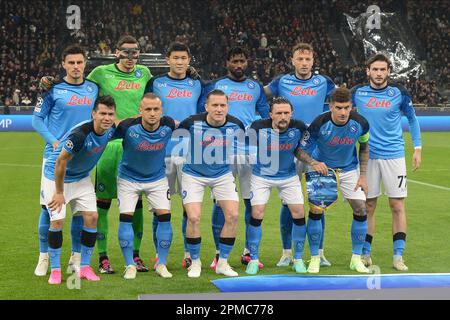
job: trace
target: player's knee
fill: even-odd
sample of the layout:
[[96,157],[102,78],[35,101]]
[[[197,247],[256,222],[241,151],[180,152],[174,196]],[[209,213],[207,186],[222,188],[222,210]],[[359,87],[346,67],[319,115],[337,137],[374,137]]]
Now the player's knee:
[[367,215],[366,212],[366,208],[364,207],[359,207],[354,209],[353,214],[354,216],[363,217]]
[[64,220],[64,219],[59,220],[51,221],[50,226],[50,228],[55,229],[61,229],[63,228]]
[[85,214],[83,218],[84,220],[84,222],[88,228],[96,228],[97,226],[98,218],[98,214],[96,213],[88,213],[90,214]]
[[304,211],[303,206],[294,206],[293,208],[292,206],[290,210],[293,218],[294,219],[300,219],[305,217],[305,215]]
[[259,219],[263,219],[264,215],[264,210],[261,209],[256,207],[252,207],[252,218]]
[[391,201],[390,204],[391,211],[393,215],[400,215],[404,213],[404,204],[403,199],[398,199],[395,201]]
[[231,209],[224,210],[225,220],[229,223],[233,225],[237,224],[238,220],[238,210],[234,210],[230,208]]
[[189,215],[188,216],[188,222],[192,225],[196,225],[196,226],[200,224],[200,215],[195,214],[191,214]]

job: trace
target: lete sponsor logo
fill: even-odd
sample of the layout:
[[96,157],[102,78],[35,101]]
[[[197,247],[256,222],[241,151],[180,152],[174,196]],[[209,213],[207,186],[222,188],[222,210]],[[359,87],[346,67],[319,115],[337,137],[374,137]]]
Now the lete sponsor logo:
[[392,104],[392,102],[388,100],[385,99],[379,100],[375,97],[371,97],[365,105],[368,108],[390,108]]
[[309,87],[310,88],[304,88],[300,85],[297,85],[290,93],[291,95],[298,96],[315,96],[317,92],[316,90]]
[[192,97],[192,91],[184,89],[183,90],[179,90],[176,88],[172,88],[168,94],[167,93],[166,98],[170,99],[179,98],[188,98]]
[[120,81],[119,81],[117,85],[114,89],[116,91],[135,90],[136,90],[140,89],[140,84],[133,81],[131,81],[131,83],[126,82],[128,81],[122,80]]
[[93,99],[89,98],[86,96],[84,96],[72,95],[68,103],[68,105],[76,106],[77,105],[92,105]]

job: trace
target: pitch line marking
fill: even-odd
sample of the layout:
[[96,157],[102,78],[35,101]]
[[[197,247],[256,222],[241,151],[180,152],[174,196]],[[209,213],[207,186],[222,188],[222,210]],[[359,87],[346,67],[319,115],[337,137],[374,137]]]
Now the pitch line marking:
[[431,187],[438,189],[449,191],[450,191],[450,188],[436,185],[422,182],[410,179],[409,179],[406,181],[410,182]]

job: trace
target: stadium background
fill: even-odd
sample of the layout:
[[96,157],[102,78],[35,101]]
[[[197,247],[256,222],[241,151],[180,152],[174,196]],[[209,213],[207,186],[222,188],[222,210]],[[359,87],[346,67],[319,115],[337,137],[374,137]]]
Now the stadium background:
[[[364,56],[361,44],[352,37],[346,25],[343,13],[355,16],[365,11],[371,1],[256,1],[191,1],[52,1],[16,2],[8,0],[0,3],[0,113],[30,114],[38,92],[38,80],[43,75],[59,76],[60,52],[68,43],[79,42],[89,49],[90,66],[114,51],[114,44],[121,34],[135,35],[145,53],[164,53],[169,43],[175,40],[187,43],[192,50],[195,66],[205,81],[225,74],[225,53],[232,44],[244,45],[251,55],[248,75],[266,84],[276,75],[292,70],[289,62],[291,46],[300,41],[311,42],[315,50],[315,70],[331,77],[336,83],[349,87],[365,81]],[[154,273],[139,274],[136,281],[124,282],[119,272],[111,276],[104,276],[100,284],[82,283],[81,290],[48,287],[46,279],[33,276],[38,250],[37,229],[40,165],[43,147],[42,139],[35,133],[1,132],[0,137],[0,228],[2,247],[0,251],[0,280],[3,288],[0,292],[1,299],[55,299],[66,298],[85,299],[136,298],[139,293],[209,292],[218,291],[209,281],[218,277],[206,268],[214,254],[210,225],[210,199],[205,197],[202,232],[205,239],[201,254],[206,269],[201,279],[195,282],[187,278],[181,266],[182,242],[180,228],[181,199],[175,198],[173,202],[174,241],[169,257],[169,267],[175,277],[168,281],[157,277]],[[447,161],[450,155],[450,132],[432,133],[423,133],[423,166],[416,174],[408,171],[410,196],[407,201],[409,224],[406,258],[411,272],[446,272],[450,270],[448,245],[450,173]],[[418,115],[449,115],[448,47],[449,13],[446,1],[415,2],[382,0],[376,2],[383,12],[397,12],[404,26],[404,36],[413,40],[415,53],[426,71],[419,79],[411,78],[404,81],[413,98]],[[334,267],[321,269],[321,274],[348,274],[350,212],[348,205],[341,202],[328,213],[325,250]],[[264,224],[261,259],[267,265],[262,274],[291,273],[287,270],[274,267],[280,251],[278,224],[279,200],[274,192]],[[381,199],[377,218],[377,230],[374,240],[374,255],[382,273],[392,273],[390,217],[386,199]],[[81,10],[81,30],[68,30],[66,26],[66,10],[69,5],[78,5]],[[246,274],[238,261],[243,242],[243,221],[240,222],[238,241],[232,253],[231,263],[241,275]],[[150,216],[146,216],[143,257],[148,262],[154,254],[151,242]],[[120,270],[122,258],[113,234],[110,244],[112,263]],[[160,60],[150,56],[146,62],[154,75],[165,71]],[[70,233],[65,227],[63,263],[68,259],[70,248]],[[110,215],[111,230],[117,230],[118,213],[116,208]],[[411,161],[409,135],[405,133],[408,169]]]

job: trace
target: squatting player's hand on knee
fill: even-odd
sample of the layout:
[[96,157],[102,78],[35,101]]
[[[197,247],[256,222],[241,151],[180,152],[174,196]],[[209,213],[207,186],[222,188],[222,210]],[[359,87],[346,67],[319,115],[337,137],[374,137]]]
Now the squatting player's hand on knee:
[[56,212],[60,212],[60,211],[62,207],[65,203],[65,199],[63,194],[57,193],[55,193],[52,198],[52,200],[48,203],[48,207],[53,211]]

